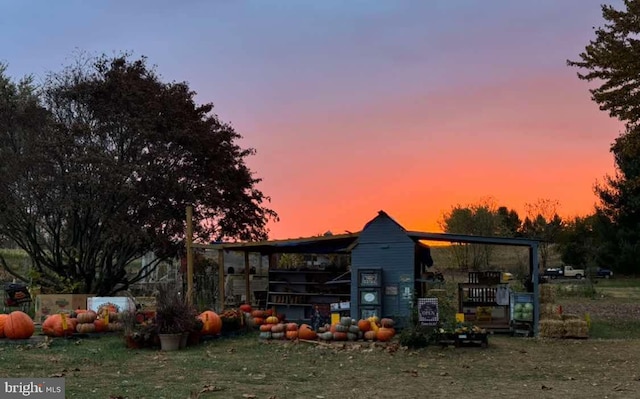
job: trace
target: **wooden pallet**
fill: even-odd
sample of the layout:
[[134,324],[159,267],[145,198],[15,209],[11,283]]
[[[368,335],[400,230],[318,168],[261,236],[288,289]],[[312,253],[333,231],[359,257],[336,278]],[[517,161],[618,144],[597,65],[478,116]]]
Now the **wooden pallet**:
[[460,347],[468,347],[479,346],[483,348],[488,347],[488,336],[486,333],[482,334],[478,333],[448,333],[442,335],[438,341],[438,344],[443,347],[451,346]]

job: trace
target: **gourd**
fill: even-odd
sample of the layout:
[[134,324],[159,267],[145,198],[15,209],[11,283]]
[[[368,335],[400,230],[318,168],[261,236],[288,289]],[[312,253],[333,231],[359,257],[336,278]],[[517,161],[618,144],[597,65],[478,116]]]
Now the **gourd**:
[[379,342],[380,341],[385,342],[391,340],[395,334],[395,330],[391,328],[384,327],[380,327],[376,334],[376,337]]
[[298,338],[298,331],[296,330],[287,330],[285,334],[286,334],[286,338],[290,340],[294,340]]
[[92,311],[84,311],[86,312],[78,313],[76,318],[79,324],[89,323],[93,323],[96,320],[97,316],[96,312]]
[[285,333],[283,332],[272,332],[271,335],[273,339],[283,339],[285,337]]
[[310,326],[306,324],[302,324],[299,329],[298,332],[298,337],[301,339],[309,340],[313,340],[317,339],[317,334]]
[[70,335],[76,332],[77,319],[70,318],[67,314],[63,313],[49,315],[45,320],[42,325],[42,330],[45,335],[53,337],[60,337]]
[[318,338],[325,341],[329,341],[333,339],[333,334],[330,332],[325,332],[318,335]]
[[255,318],[264,318],[265,316],[265,312],[262,310],[254,310],[251,312],[251,316]]
[[257,326],[264,324],[264,318],[260,317],[254,317],[253,320],[254,325],[258,325]]
[[198,317],[203,323],[203,327],[201,331],[201,335],[215,335],[220,333],[222,328],[222,319],[214,312],[209,310],[201,313]]
[[76,327],[76,331],[79,333],[93,333],[96,331],[96,327],[94,323],[78,323]]
[[272,325],[271,330],[272,333],[281,333],[285,331],[285,326],[282,324],[274,324],[276,325]]
[[350,341],[355,341],[358,337],[356,333],[348,332],[347,335],[347,340]]
[[333,333],[333,339],[336,341],[346,341],[347,339],[347,333],[345,332],[340,332],[336,331],[338,332]]
[[94,324],[95,328],[95,332],[103,332],[107,331],[108,325],[108,324],[105,319],[96,319],[93,324]]
[[298,331],[298,325],[295,323],[287,323],[286,326],[286,331]]
[[340,320],[340,324],[347,327],[351,325],[352,323],[352,319],[349,317],[341,317]]
[[277,324],[279,323],[279,319],[275,316],[271,316],[267,317],[266,320],[265,320],[267,324]]
[[239,308],[242,312],[247,313],[248,313],[252,312],[252,308],[251,305],[247,304],[241,304]]
[[364,332],[364,339],[370,341],[375,341],[376,339],[376,332],[372,330]]
[[273,325],[269,324],[262,324],[259,329],[260,329],[261,332],[271,332],[272,330]]
[[336,324],[335,327],[335,332],[345,332],[345,333],[349,331],[349,326],[346,326],[342,324]]
[[348,327],[348,332],[356,334],[361,331],[357,325],[352,325]]
[[389,318],[384,318],[380,320],[380,323],[382,327],[391,328],[393,328],[395,323],[394,320],[393,320]]
[[4,335],[10,339],[26,339],[31,337],[36,329],[33,320],[26,313],[19,311],[14,311],[9,314],[4,323]]
[[360,331],[365,332],[371,330],[371,325],[369,321],[364,319],[362,319],[358,321],[357,325]]
[[272,332],[268,332],[264,331],[266,332],[260,332],[259,337],[261,339],[271,339]]
[[6,314],[0,314],[0,338],[4,338],[5,336],[4,331],[4,327],[5,323],[9,316]]

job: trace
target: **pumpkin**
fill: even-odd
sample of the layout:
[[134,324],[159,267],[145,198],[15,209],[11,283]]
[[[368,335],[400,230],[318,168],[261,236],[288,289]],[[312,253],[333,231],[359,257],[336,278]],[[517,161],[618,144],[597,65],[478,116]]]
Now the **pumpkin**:
[[261,339],[271,339],[271,332],[266,332],[266,331],[264,332],[260,332],[259,337]]
[[393,328],[395,323],[393,319],[388,318],[384,318],[380,320],[380,323],[382,327],[391,328]]
[[274,324],[271,329],[272,333],[280,333],[285,331],[285,328],[284,324]]
[[348,326],[341,324],[336,324],[335,327],[335,332],[343,332],[345,333],[349,331],[349,326]]
[[317,334],[310,326],[306,324],[302,324],[299,329],[298,331],[298,335],[299,339],[312,340],[318,339],[317,338]]
[[255,318],[264,318],[265,316],[265,312],[262,310],[254,310],[251,312],[251,316]]
[[371,330],[364,332],[364,339],[370,341],[375,341],[376,339],[376,332],[372,330]]
[[10,339],[26,339],[31,337],[36,329],[33,320],[26,313],[19,311],[14,311],[9,314],[4,323],[4,335]]
[[5,334],[4,333],[4,326],[6,321],[9,316],[6,314],[0,314],[0,338],[4,338]]
[[243,304],[239,306],[240,311],[241,311],[245,313],[249,313],[252,312],[252,308],[251,305],[247,304]]
[[260,331],[265,332],[271,332],[273,325],[269,324],[262,324],[259,329]]
[[96,320],[97,316],[96,312],[90,311],[85,311],[85,312],[77,314],[77,319],[78,323],[82,324],[85,323],[92,323]]
[[349,333],[353,333],[356,334],[360,331],[357,325],[351,325],[350,327],[349,325],[348,331]]
[[341,317],[340,320],[340,324],[347,327],[351,325],[352,323],[352,319],[349,317]]
[[273,339],[283,339],[285,337],[285,333],[283,332],[272,332],[271,334]]
[[58,337],[70,335],[76,332],[77,319],[69,318],[68,314],[61,313],[48,316],[45,320],[42,325],[42,330],[45,335],[53,337]]
[[360,331],[365,332],[371,330],[371,325],[369,321],[367,320],[362,319],[358,321],[357,325]]
[[347,340],[349,341],[353,341],[357,340],[358,337],[356,333],[348,332],[347,335]]
[[268,309],[264,311],[264,313],[266,317],[273,316],[274,314],[274,309],[270,308],[272,309]]
[[254,325],[258,325],[257,326],[264,324],[264,318],[260,317],[254,317],[253,320]]
[[94,323],[78,323],[76,327],[76,331],[79,333],[84,333],[82,334],[89,333],[93,333],[96,331],[96,327]]
[[290,340],[294,340],[298,338],[298,331],[296,330],[287,330],[285,334],[286,334],[286,338]]
[[342,332],[336,331],[337,332],[333,333],[333,339],[336,341],[346,341],[348,337],[346,332]]
[[215,335],[220,333],[222,328],[222,319],[214,312],[209,310],[201,313],[198,317],[203,323],[203,327],[201,331],[201,335]]
[[318,338],[322,340],[329,341],[333,339],[333,334],[330,332],[325,332],[318,335]]
[[123,326],[123,324],[119,322],[111,322],[107,324],[107,331],[111,331],[112,332],[116,331],[120,331],[124,329]]
[[95,331],[96,333],[103,332],[107,331],[108,325],[108,324],[105,319],[96,319],[93,323],[95,327]]
[[382,328],[379,328],[376,334],[376,337],[378,341],[386,342],[387,341],[391,340],[395,334],[395,330],[394,329],[385,327],[380,327]]
[[298,325],[295,323],[287,323],[286,326],[286,330],[289,331],[298,331]]
[[338,330],[336,330],[337,323],[335,324],[331,324],[331,325],[328,331],[332,333],[334,333]]
[[267,324],[278,324],[280,320],[279,321],[278,317],[272,316],[268,316],[270,317],[267,317],[265,321],[266,321]]

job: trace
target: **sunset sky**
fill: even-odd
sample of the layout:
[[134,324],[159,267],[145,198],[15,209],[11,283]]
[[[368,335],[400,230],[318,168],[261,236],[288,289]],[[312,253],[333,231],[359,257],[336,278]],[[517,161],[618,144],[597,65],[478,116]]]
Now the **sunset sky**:
[[148,56],[165,80],[187,81],[201,102],[213,102],[221,119],[229,121],[244,138],[241,145],[256,148],[258,153],[247,162],[263,181],[259,187],[272,198],[271,207],[279,213],[281,221],[270,226],[272,238],[289,238],[330,232],[359,231],[381,208],[410,230],[438,231],[441,214],[456,204],[467,205],[487,196],[524,214],[526,204],[542,198],[560,201],[560,215],[571,216],[590,213],[596,200],[592,190],[595,181],[614,171],[609,147],[622,128],[590,100],[589,85],[577,79],[576,70],[565,66],[568,58],[575,59],[594,35],[592,27],[602,25],[600,0],[475,1],[469,0],[239,1],[48,1],[0,0],[0,61],[9,63],[9,73],[17,77],[32,73],[37,79],[71,61],[78,50],[111,54],[126,51]]

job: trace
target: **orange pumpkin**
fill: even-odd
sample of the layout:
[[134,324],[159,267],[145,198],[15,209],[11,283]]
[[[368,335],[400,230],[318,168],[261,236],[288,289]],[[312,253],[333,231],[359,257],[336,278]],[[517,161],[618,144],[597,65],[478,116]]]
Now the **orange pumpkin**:
[[36,329],[33,320],[26,313],[19,311],[14,311],[9,314],[4,323],[4,335],[10,339],[26,339],[31,337]]
[[376,337],[378,341],[386,342],[387,341],[391,340],[395,334],[395,330],[392,328],[382,327],[380,328],[379,328],[376,334]]
[[212,311],[204,311],[197,317],[202,321],[204,325],[201,331],[201,335],[216,335],[220,333],[222,328],[222,321],[220,317],[216,313]]
[[329,332],[334,333],[336,332],[337,323],[333,323],[335,324],[331,324],[329,331]]
[[346,341],[347,339],[347,333],[345,332],[339,332],[337,331],[333,333],[333,339],[336,341]]
[[0,314],[0,338],[4,338],[5,334],[4,333],[4,327],[5,323],[9,316],[6,314]]
[[252,309],[251,305],[247,304],[243,304],[239,306],[240,311],[241,311],[245,313],[251,313],[252,311]]
[[357,325],[360,331],[365,332],[370,331],[371,329],[371,325],[369,321],[367,320],[362,319],[358,321]]
[[265,309],[264,313],[266,317],[273,316],[274,314],[274,309],[271,308],[266,310]]
[[269,324],[262,324],[259,329],[260,329],[261,332],[271,332],[273,325]]
[[302,324],[299,328],[298,333],[298,338],[308,340],[313,340],[317,339],[317,334],[310,326],[306,324]]
[[60,313],[51,315],[46,318],[42,325],[42,330],[45,335],[54,337],[58,337],[70,335],[76,331],[77,319],[70,318],[67,314]]
[[99,333],[100,332],[104,332],[108,330],[108,324],[105,319],[96,319],[93,323],[95,327],[95,332]]
[[97,330],[94,323],[78,323],[76,327],[76,331],[79,333],[93,333]]
[[257,326],[264,324],[264,318],[258,317],[254,317],[253,320],[254,325],[259,325]]
[[287,330],[286,333],[286,338],[290,340],[294,340],[298,338],[298,331],[296,330]]
[[298,325],[295,323],[287,323],[286,326],[286,330],[289,331],[298,331]]
[[265,312],[262,310],[254,310],[251,312],[251,316],[255,318],[264,318],[265,316]]

